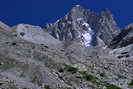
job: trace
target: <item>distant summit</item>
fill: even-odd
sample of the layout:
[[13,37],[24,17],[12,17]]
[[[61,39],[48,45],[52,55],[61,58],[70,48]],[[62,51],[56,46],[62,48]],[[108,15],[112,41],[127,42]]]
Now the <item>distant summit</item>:
[[0,29],[11,30],[11,28],[7,25],[1,21],[0,22]]

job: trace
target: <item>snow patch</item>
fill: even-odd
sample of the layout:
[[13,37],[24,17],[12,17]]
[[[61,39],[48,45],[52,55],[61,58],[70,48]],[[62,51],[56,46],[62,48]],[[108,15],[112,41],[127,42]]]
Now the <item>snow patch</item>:
[[94,33],[89,24],[85,21],[84,20],[83,18],[77,18],[76,22],[77,21],[78,21],[79,27],[79,28],[82,27],[82,31],[79,31],[81,35],[80,36],[82,40],[81,41],[82,45],[83,45],[87,46],[85,47],[92,46],[91,44],[93,39],[92,37],[94,34]]
[[83,45],[87,46],[85,47],[91,46],[92,36],[90,32],[84,32],[86,33],[82,34],[83,38]]
[[85,22],[81,25],[88,27],[89,27],[89,24]]
[[92,40],[93,40],[92,37],[94,33],[92,29],[91,28],[88,23],[85,22],[81,25],[83,25],[87,28],[87,32],[86,30],[83,34],[82,32],[83,40],[83,44],[87,47],[91,46]]
[[81,21],[83,19],[81,18],[77,18],[77,21]]
[[80,5],[76,5],[76,7],[80,7]]

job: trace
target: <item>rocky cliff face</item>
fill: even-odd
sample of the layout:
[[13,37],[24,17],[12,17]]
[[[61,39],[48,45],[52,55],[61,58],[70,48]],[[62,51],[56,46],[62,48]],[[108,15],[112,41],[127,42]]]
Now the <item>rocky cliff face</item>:
[[100,18],[99,24],[100,24],[98,28],[98,36],[104,41],[106,45],[109,45],[113,38],[120,33],[120,30],[115,21],[113,18],[113,16],[111,12],[107,10],[102,12],[101,12],[100,16],[101,14],[101,20]]
[[133,62],[132,58],[133,56],[132,31],[132,25],[130,25],[123,30],[119,30],[110,12],[109,11],[105,11],[101,13],[95,13],[82,7],[77,5],[64,17],[52,24],[46,26],[47,31],[38,26],[34,26],[27,24],[19,24],[13,27],[10,31],[0,27],[0,85],[0,89],[133,89]]
[[114,37],[112,41],[110,43],[109,47],[115,50],[111,51],[113,52],[111,53],[119,58],[132,58],[133,53],[132,55],[133,51],[131,50],[133,49],[132,44],[133,46],[133,25],[131,24],[129,25],[125,28],[122,30],[121,31],[118,35]]

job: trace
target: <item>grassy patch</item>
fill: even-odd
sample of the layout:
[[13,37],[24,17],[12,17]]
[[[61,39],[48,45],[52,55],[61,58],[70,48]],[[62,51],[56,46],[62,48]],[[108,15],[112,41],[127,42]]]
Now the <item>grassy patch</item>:
[[[99,79],[95,76],[85,71],[81,72],[82,71],[78,71],[78,68],[73,67],[69,65],[65,65],[64,71],[65,70],[72,73],[76,73],[77,72],[81,74],[81,77],[79,77],[85,79],[85,80],[95,84],[98,86],[105,86],[106,88],[107,89],[122,89],[120,87],[113,84],[107,83],[104,82]],[[105,77],[106,76],[105,73],[101,73],[100,75],[101,77]],[[133,81],[130,82],[132,83],[129,83],[130,86],[133,86]],[[60,71],[61,72],[63,72],[62,68]]]
[[15,64],[4,64],[0,66],[0,69],[5,70],[15,67]]
[[127,85],[132,86],[133,86],[133,80]]
[[115,85],[111,84],[107,84],[106,87],[108,89],[121,89],[121,88]]
[[89,81],[93,83],[97,83],[97,77],[93,76],[94,75],[89,74],[86,72],[79,72],[82,76],[82,77],[88,81]]
[[45,85],[45,87],[44,85],[45,89],[51,89],[49,85]]
[[74,73],[78,72],[78,68],[73,67],[69,65],[65,65],[64,71],[65,70],[74,74]]

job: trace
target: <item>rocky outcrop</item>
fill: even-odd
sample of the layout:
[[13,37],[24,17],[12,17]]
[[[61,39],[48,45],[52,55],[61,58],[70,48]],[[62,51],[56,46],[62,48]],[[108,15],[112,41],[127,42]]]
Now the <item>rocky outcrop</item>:
[[42,31],[41,27],[37,26],[34,26],[26,24],[20,24],[15,27],[17,29],[15,29],[17,34],[16,35],[20,38],[24,40],[25,40],[38,44],[42,44],[43,46],[43,44],[51,48],[60,48],[64,45],[62,43],[53,37],[49,34],[43,30]]
[[99,20],[98,33],[97,32],[98,37],[99,37],[104,41],[107,46],[109,46],[109,45],[113,38],[119,34],[120,32],[120,30],[117,25],[114,19],[113,20],[113,15],[112,14],[109,10],[105,10],[107,11],[104,11],[100,13],[101,17],[100,22]]
[[120,59],[122,58],[126,59],[124,58],[132,59],[133,57],[133,44],[129,44],[131,45],[125,46],[127,47],[117,48],[111,51],[110,52],[111,55],[115,56]]

